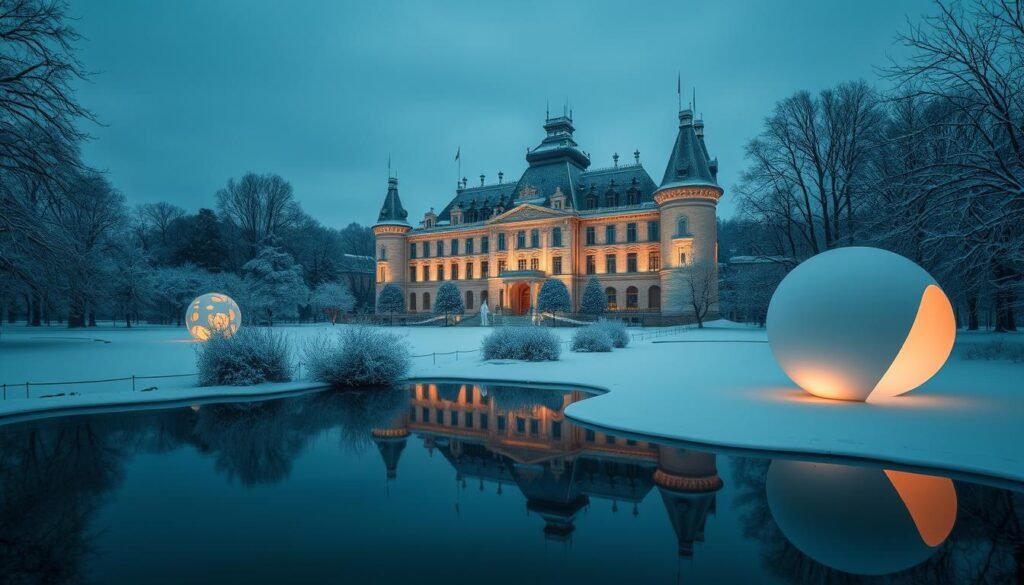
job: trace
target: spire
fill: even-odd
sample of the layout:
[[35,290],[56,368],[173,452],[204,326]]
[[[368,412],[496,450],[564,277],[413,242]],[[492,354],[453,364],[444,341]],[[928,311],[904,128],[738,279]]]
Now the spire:
[[403,207],[398,192],[398,181],[397,177],[388,177],[388,189],[384,204],[381,209],[378,219],[378,224],[385,223],[408,225],[407,219],[408,213]]
[[695,124],[693,110],[685,109],[679,112],[679,130],[659,190],[676,187],[701,185],[717,187],[716,177],[717,173],[712,171],[713,166],[717,169],[717,164],[711,161],[703,144],[703,120]]

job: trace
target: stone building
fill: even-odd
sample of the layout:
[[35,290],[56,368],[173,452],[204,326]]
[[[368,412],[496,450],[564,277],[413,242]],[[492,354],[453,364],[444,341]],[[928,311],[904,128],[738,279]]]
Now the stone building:
[[487,184],[482,174],[479,185],[469,186],[465,177],[458,183],[455,195],[438,213],[431,209],[413,227],[399,197],[397,178],[389,178],[386,199],[373,229],[377,244],[376,290],[392,282],[403,289],[409,313],[430,312],[437,289],[443,281],[455,281],[464,297],[467,314],[474,314],[485,299],[492,312],[521,315],[531,310],[542,282],[549,277],[563,281],[577,311],[588,279],[596,276],[605,292],[608,312],[649,322],[684,322],[692,319],[694,308],[686,300],[692,275],[702,274],[711,290],[708,315],[718,315],[716,207],[724,191],[717,183],[718,159],[711,159],[705,146],[704,125],[689,109],[679,112],[679,129],[661,184],[654,182],[634,151],[632,164],[619,164],[617,153],[612,168],[591,169],[591,159],[575,142],[572,114],[546,119],[544,139],[526,153],[527,168],[517,181],[508,181],[498,172],[498,183]]

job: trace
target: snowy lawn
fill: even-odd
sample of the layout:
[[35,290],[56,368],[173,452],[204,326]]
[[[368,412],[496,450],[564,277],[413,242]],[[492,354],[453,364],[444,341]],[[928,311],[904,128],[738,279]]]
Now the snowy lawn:
[[[1001,361],[968,361],[961,358],[964,345],[992,340],[992,334],[962,334],[948,364],[934,379],[908,395],[872,405],[819,400],[794,387],[773,361],[763,330],[723,324],[703,330],[690,329],[655,340],[634,341],[629,347],[609,353],[579,354],[565,350],[557,363],[483,362],[477,353],[414,358],[412,377],[551,383],[592,386],[611,392],[570,406],[566,413],[576,420],[626,432],[729,447],[861,457],[909,465],[937,467],[1024,481],[1024,365]],[[46,381],[194,372],[194,349],[184,330],[173,328],[46,330],[6,327],[0,340],[0,382]],[[101,402],[107,404],[222,396],[244,396],[309,388],[311,384],[268,385],[252,388],[188,388],[194,378],[153,381],[158,391],[131,393],[124,383],[98,385],[83,396],[25,400],[12,398],[0,404],[0,414]],[[477,349],[488,328],[394,328],[405,335],[415,355]],[[281,327],[299,348],[308,336],[330,332],[331,326]],[[568,342],[575,329],[555,327],[555,333]],[[1024,343],[1024,336],[1012,335],[1005,338]],[[105,343],[64,337],[103,339]],[[632,329],[633,334],[658,331]],[[67,391],[61,385],[52,392]]]

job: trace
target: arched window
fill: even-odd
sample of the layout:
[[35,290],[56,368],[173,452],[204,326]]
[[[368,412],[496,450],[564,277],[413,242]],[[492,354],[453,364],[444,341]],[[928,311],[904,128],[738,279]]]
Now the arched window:
[[677,221],[677,236],[685,236],[689,235],[688,224],[688,218],[685,216],[680,216]]
[[661,291],[660,286],[654,285],[649,288],[648,293],[648,308],[653,309],[661,309]]
[[409,308],[410,312],[417,312],[417,297],[415,293],[410,293],[409,300]]
[[423,301],[422,306],[423,311],[429,311],[431,306],[430,303],[430,293],[424,292],[422,296]]
[[382,246],[381,246],[380,249],[379,259],[383,260],[387,260],[386,247]]
[[474,296],[472,291],[466,291],[465,296],[465,310],[472,310],[473,306]]
[[480,293],[480,301],[481,305],[489,300],[488,299],[488,291],[485,290]]
[[617,310],[618,307],[617,302],[617,294],[616,289],[612,287],[608,287],[605,291],[607,299],[607,310]]
[[629,286],[626,291],[626,309],[638,309],[638,299],[639,293],[638,288],[634,286]]

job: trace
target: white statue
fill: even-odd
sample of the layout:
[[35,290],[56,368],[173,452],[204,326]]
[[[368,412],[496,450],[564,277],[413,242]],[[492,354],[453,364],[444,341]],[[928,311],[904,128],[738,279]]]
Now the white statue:
[[480,325],[485,327],[489,325],[488,320],[489,311],[486,299],[480,306]]

